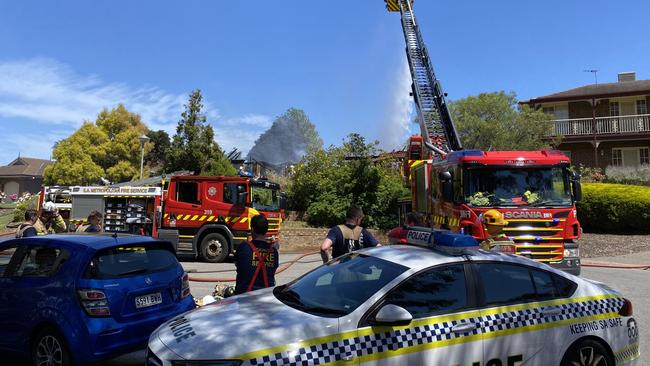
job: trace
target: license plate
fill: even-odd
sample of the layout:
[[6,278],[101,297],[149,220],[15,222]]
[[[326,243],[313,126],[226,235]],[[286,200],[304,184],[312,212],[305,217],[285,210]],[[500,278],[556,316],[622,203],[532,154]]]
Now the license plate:
[[136,308],[141,308],[148,307],[162,303],[162,298],[161,293],[157,292],[159,293],[154,293],[136,297],[135,300],[135,304]]

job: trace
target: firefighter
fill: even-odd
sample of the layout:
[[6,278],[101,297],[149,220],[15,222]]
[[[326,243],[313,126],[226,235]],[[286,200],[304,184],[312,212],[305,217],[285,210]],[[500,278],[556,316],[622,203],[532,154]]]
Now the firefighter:
[[348,209],[346,216],[346,223],[331,228],[328,233],[326,238],[321,245],[321,257],[324,263],[329,262],[329,250],[332,249],[332,258],[336,258],[347,253],[364,248],[378,246],[379,243],[368,230],[360,226],[364,216],[361,208],[353,206]]
[[37,220],[37,211],[33,209],[26,210],[24,215],[25,221],[24,223],[20,225],[16,233],[16,238],[20,238],[27,237],[36,236],[37,232],[34,226]]
[[268,230],[268,221],[264,215],[257,215],[252,218],[250,223],[252,236],[252,240],[241,242],[238,246],[235,253],[236,277],[236,284],[234,294],[238,294],[264,288],[275,286],[275,272],[279,266],[278,249],[266,240],[266,234]]
[[98,233],[103,231],[101,224],[103,216],[99,211],[94,210],[90,212],[87,218],[87,225],[81,225],[76,229],[76,233],[81,233],[85,232],[88,233]]
[[45,235],[55,233],[61,233],[67,231],[67,226],[63,218],[59,214],[57,209],[53,202],[49,201],[44,203],[41,209],[39,217],[37,221],[35,222],[34,227],[36,230],[38,235]]
[[495,209],[489,209],[481,215],[481,220],[489,237],[481,242],[480,247],[485,250],[490,250],[497,244],[513,244],[515,243],[503,233],[503,227],[507,225],[508,223],[501,212]]

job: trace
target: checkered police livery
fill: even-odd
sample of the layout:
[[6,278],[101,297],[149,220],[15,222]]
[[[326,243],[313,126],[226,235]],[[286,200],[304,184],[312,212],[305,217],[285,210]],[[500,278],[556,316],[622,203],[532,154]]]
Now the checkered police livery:
[[[248,364],[256,366],[299,366],[316,365],[339,361],[348,356],[360,357],[390,351],[428,344],[436,348],[435,342],[446,341],[463,337],[469,342],[479,339],[478,335],[516,329],[521,332],[533,330],[525,327],[557,322],[558,326],[568,321],[580,319],[587,319],[597,316],[616,313],[623,304],[623,299],[616,297],[611,298],[589,299],[582,301],[508,311],[501,311],[484,316],[464,318],[436,323],[426,324],[404,329],[397,329],[368,335],[312,345],[294,350],[289,349],[285,351],[266,355],[247,360]],[[478,325],[475,329],[462,333],[453,332],[452,328],[462,322]],[[551,315],[544,314],[549,309],[557,310]],[[431,322],[435,322],[437,318],[431,318]]]

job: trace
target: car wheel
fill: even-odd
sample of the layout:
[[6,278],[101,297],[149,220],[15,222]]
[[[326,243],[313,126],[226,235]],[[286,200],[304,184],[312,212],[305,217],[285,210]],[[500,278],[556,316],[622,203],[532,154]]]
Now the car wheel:
[[44,329],[38,333],[34,339],[32,350],[32,365],[37,366],[71,366],[70,355],[68,349],[63,338],[59,333],[52,329]]
[[227,257],[229,253],[229,247],[228,243],[224,237],[220,234],[216,233],[211,233],[206,235],[203,239],[201,243],[200,252],[202,259],[208,262],[213,263],[219,263],[224,261]]
[[614,362],[606,348],[599,342],[589,339],[587,340],[583,340],[578,342],[571,347],[569,349],[564,356],[561,365],[564,366],[614,366]]

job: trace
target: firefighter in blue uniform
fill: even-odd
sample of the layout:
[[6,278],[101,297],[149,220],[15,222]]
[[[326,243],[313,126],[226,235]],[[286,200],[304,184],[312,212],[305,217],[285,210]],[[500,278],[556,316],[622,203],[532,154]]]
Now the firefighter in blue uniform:
[[235,289],[234,294],[238,294],[264,288],[275,286],[275,272],[279,265],[278,251],[276,247],[266,240],[266,234],[268,230],[268,221],[264,215],[256,215],[251,220],[251,226],[252,240],[241,242],[236,249],[235,258],[235,263],[237,272]]

